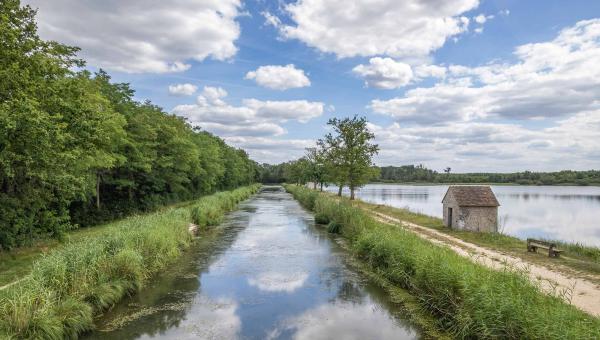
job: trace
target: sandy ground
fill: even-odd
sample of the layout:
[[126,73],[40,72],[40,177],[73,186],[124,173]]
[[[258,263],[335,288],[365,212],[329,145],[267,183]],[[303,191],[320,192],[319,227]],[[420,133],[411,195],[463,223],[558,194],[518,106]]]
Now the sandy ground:
[[368,211],[379,220],[388,224],[399,225],[436,244],[447,246],[458,254],[469,258],[476,262],[494,269],[502,269],[507,266],[526,271],[533,282],[538,283],[545,292],[562,298],[567,302],[588,313],[600,317],[600,286],[593,283],[583,278],[569,276],[563,273],[544,266],[530,263],[525,260],[479,246],[429,228],[395,218],[381,213]]

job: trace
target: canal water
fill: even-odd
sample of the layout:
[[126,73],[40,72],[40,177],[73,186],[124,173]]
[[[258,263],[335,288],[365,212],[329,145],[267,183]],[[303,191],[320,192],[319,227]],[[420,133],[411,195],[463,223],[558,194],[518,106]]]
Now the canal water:
[[[499,211],[499,227],[502,232],[524,239],[528,237],[554,239],[573,242],[577,242],[588,245],[600,246],[600,187],[589,186],[491,186],[500,204]],[[357,191],[357,197],[368,202],[403,208],[433,216],[442,217],[442,199],[449,186],[445,185],[413,185],[391,184],[369,184]],[[337,188],[329,186],[328,190],[337,192]],[[349,194],[346,187],[345,193]]]
[[99,329],[88,335],[89,339],[389,339],[408,339],[421,338],[418,329],[409,323],[400,308],[389,302],[387,294],[374,283],[357,273],[347,262],[347,254],[322,227],[315,226],[313,217],[280,187],[265,187],[261,192],[241,205],[239,210],[228,215],[218,234],[203,237],[176,263],[156,278],[138,294],[117,305],[96,322]]

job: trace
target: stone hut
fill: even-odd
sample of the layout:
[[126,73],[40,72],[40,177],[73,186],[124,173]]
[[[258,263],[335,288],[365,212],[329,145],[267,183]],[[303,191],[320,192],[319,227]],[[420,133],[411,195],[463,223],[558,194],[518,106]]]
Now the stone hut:
[[481,232],[498,232],[498,208],[499,204],[493,192],[489,186],[450,186],[442,201],[443,205],[443,215],[444,225],[449,228]]

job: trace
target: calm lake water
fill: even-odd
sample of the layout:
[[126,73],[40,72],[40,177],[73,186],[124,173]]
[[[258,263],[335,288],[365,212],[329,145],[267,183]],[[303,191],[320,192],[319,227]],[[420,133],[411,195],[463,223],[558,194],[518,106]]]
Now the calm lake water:
[[[499,209],[499,227],[503,232],[520,238],[537,237],[578,242],[590,245],[600,246],[600,187],[564,186],[491,186],[501,205]],[[425,214],[442,218],[442,206],[441,201],[448,187],[447,185],[410,185],[388,184],[370,184],[358,190],[357,197],[365,201],[408,209]],[[329,186],[328,191],[337,192],[337,188]],[[345,194],[350,193],[345,188]]]
[[389,302],[387,294],[372,282],[361,276],[346,263],[346,253],[322,227],[315,227],[313,217],[279,187],[267,187],[252,199],[242,204],[239,210],[228,215],[221,234],[203,237],[176,263],[135,296],[125,300],[110,311],[98,323],[98,330],[87,337],[91,339],[146,339],[155,338],[180,339],[412,339],[421,337],[418,330],[409,324],[398,307]]

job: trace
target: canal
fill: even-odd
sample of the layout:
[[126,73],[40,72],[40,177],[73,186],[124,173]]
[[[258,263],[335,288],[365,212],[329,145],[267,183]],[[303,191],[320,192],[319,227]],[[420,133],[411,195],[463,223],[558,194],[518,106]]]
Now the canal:
[[98,330],[88,335],[88,339],[151,339],[156,338],[179,339],[420,339],[418,328],[410,323],[399,307],[390,302],[387,294],[377,285],[364,277],[349,265],[347,254],[323,228],[314,225],[313,217],[280,187],[264,187],[259,194],[241,204],[238,210],[228,215],[219,230],[200,238],[180,260],[152,281],[138,294],[122,301],[97,321]]

